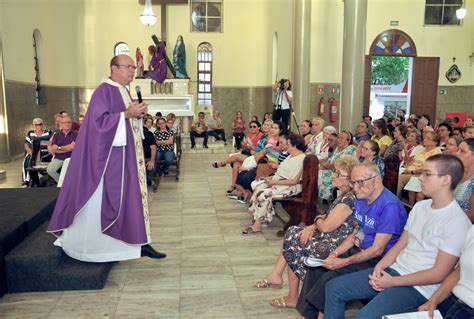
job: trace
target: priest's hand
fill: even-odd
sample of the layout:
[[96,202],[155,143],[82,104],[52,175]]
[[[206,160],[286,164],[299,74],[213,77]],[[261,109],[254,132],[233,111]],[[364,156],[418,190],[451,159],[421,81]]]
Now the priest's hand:
[[124,113],[125,114],[125,118],[131,118],[133,117],[140,118],[144,117],[147,113],[147,107],[145,103],[144,102],[140,103],[136,102],[132,102],[129,106]]

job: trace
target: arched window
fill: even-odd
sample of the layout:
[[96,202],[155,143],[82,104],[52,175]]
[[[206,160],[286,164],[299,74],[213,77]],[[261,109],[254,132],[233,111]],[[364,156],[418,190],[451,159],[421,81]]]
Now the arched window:
[[197,55],[198,75],[198,88],[197,92],[198,94],[197,101],[198,105],[212,105],[212,45],[207,42],[203,42],[198,45]]
[[124,42],[118,42],[114,47],[114,55],[116,56],[121,54],[130,55],[130,49],[126,43]]
[[37,106],[41,103],[41,97],[40,93],[41,89],[40,83],[42,66],[42,51],[43,46],[41,32],[36,28],[33,33],[34,66],[35,74],[35,82],[36,86],[35,91],[35,98]]
[[391,29],[383,32],[378,35],[373,42],[370,49],[370,54],[375,55],[394,55],[413,56],[417,55],[415,44],[408,34],[400,30],[395,29]]

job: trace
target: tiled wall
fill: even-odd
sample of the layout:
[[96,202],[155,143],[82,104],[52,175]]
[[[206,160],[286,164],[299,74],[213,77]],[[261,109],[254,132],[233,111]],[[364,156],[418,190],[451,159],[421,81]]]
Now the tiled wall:
[[32,119],[38,117],[42,118],[48,128],[53,125],[53,115],[62,110],[68,111],[73,117],[77,119],[79,111],[79,103],[82,89],[76,88],[54,87],[42,87],[43,104],[37,105],[35,101],[35,85],[29,84],[5,81],[5,89],[8,117],[8,124],[10,151],[10,156],[13,157],[23,153],[23,149],[24,139],[28,131],[32,129]]
[[[469,116],[474,116],[474,86],[440,86],[438,90],[437,105],[437,118],[444,118],[446,112],[468,112]],[[440,90],[446,90],[447,94],[443,95],[439,94]]]

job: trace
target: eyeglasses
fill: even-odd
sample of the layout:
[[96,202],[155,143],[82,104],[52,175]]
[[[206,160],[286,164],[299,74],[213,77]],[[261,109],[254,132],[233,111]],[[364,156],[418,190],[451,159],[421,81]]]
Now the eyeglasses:
[[127,67],[125,68],[136,70],[137,68],[136,66],[132,65],[116,64],[115,64],[116,66],[121,67]]
[[36,123],[33,125],[37,126],[41,126],[44,124],[42,123]]
[[253,125],[251,126],[249,127],[251,128],[258,128],[258,126]]
[[343,174],[339,171],[333,171],[332,174],[334,174],[337,178],[342,177],[349,177],[349,175],[345,175]]
[[439,176],[443,176],[448,174],[431,173],[428,172],[430,171],[422,171],[421,176],[425,177],[434,176],[434,175]]
[[379,175],[375,175],[366,179],[359,180],[353,181],[349,181],[349,186],[352,188],[356,187],[354,186],[363,187],[365,182],[370,180],[373,179]]

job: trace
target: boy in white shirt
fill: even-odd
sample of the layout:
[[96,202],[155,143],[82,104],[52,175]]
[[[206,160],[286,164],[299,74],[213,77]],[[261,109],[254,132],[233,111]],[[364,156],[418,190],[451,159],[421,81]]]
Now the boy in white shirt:
[[345,303],[350,300],[357,299],[373,299],[358,312],[357,319],[379,319],[385,315],[416,311],[417,307],[426,302],[433,294],[457,263],[468,232],[471,227],[471,223],[453,197],[453,190],[462,178],[464,171],[462,162],[456,156],[441,154],[430,157],[426,162],[420,177],[422,192],[431,199],[419,202],[413,207],[402,235],[398,241],[374,268],[342,276],[329,281],[326,286],[325,319],[338,318],[344,318]]

